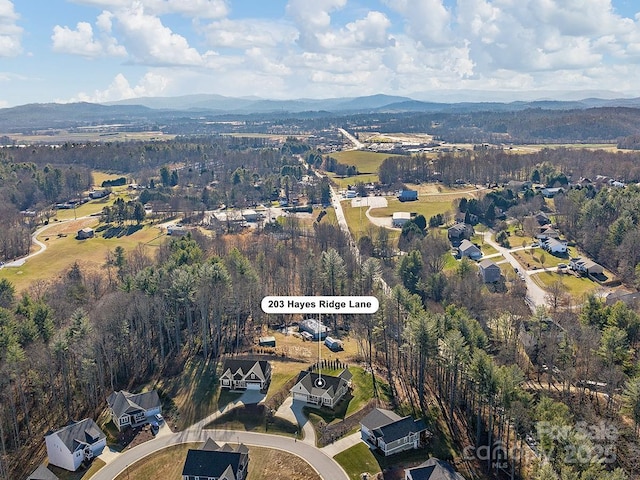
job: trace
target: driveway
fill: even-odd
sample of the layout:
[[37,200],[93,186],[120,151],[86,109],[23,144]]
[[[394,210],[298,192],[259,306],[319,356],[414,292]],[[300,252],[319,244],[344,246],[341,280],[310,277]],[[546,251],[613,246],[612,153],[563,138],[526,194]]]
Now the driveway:
[[303,402],[293,400],[292,397],[288,397],[279,408],[275,414],[275,416],[285,419],[300,426],[303,433],[303,438],[299,440],[310,445],[315,446],[315,431],[312,424],[303,413],[302,410],[305,405]]

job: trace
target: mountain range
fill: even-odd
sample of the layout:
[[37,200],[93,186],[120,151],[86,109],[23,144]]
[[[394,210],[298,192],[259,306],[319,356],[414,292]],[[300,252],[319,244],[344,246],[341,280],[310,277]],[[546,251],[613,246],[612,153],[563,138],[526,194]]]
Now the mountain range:
[[[420,100],[404,96],[377,95],[343,98],[278,100],[253,97],[229,97],[212,94],[198,94],[174,97],[143,97],[102,104],[85,103],[47,104],[32,104],[0,109],[0,131],[5,133],[54,128],[66,128],[104,123],[141,124],[169,122],[178,118],[191,119],[203,117],[260,115],[277,117],[290,116],[300,117],[309,116],[338,116],[356,114],[419,112],[431,113],[500,112],[520,111],[528,109],[555,110],[578,110],[601,107],[619,107],[640,108],[640,98],[601,98],[595,97],[564,101],[551,99],[543,100],[500,102],[439,102]],[[597,92],[609,97],[608,92]]]

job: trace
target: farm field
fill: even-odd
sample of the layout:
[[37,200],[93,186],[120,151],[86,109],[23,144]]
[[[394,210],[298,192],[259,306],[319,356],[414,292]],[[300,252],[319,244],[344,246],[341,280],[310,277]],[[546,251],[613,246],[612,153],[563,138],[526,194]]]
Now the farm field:
[[349,151],[335,152],[329,155],[343,164],[356,166],[360,174],[356,176],[341,178],[330,172],[326,172],[334,183],[341,189],[359,182],[368,183],[378,181],[378,168],[384,159],[394,155],[367,151],[353,150],[347,150]]
[[7,136],[13,140],[18,144],[26,144],[41,143],[51,145],[66,142],[88,142],[143,141],[155,141],[159,140],[166,141],[174,139],[176,135],[166,134],[160,131],[138,132],[111,132],[107,133],[95,131],[77,132],[72,133],[64,130],[61,130],[54,133],[48,132],[45,134],[34,134],[30,135],[15,133],[0,133],[0,136]]

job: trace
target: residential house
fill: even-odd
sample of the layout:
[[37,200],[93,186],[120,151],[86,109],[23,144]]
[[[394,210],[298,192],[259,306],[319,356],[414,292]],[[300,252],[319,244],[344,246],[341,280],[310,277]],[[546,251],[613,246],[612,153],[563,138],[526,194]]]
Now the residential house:
[[266,391],[271,379],[271,366],[269,362],[262,360],[240,359],[227,359],[224,364],[220,381],[221,388],[233,390],[259,390]]
[[76,471],[84,461],[88,461],[96,456],[101,454],[106,444],[106,436],[92,419],[88,418],[71,424],[45,436],[45,441],[49,464],[57,466],[70,471]]
[[310,335],[310,340],[324,340],[328,334],[329,329],[324,325],[320,322],[314,319],[306,319],[299,323],[299,329],[301,332],[305,332]]
[[455,470],[455,468],[448,463],[436,458],[432,457],[417,467],[405,469],[405,480],[466,480],[463,476]]
[[455,224],[447,230],[448,239],[453,242],[457,242],[461,241],[465,239],[469,240],[474,234],[473,226],[468,224],[459,222]]
[[624,303],[627,305],[634,305],[640,301],[640,292],[628,292],[621,290],[617,290],[606,295],[605,300],[606,305],[613,305],[619,301]]
[[546,225],[540,228],[540,233],[535,237],[540,240],[544,240],[549,238],[553,238],[557,239],[560,237],[560,233],[558,230]]
[[182,225],[171,225],[167,226],[167,235],[177,237],[186,235],[189,231],[187,228]]
[[110,194],[110,190],[94,190],[89,192],[89,198],[94,199],[98,199],[106,197]]
[[480,249],[475,245],[471,242],[465,238],[460,244],[458,248],[460,258],[467,257],[474,260],[478,260],[482,257],[482,253]]
[[569,264],[569,268],[573,270],[578,272],[583,273],[590,275],[602,275],[604,272],[604,267],[589,259],[584,259],[580,257],[571,258]]
[[411,220],[411,214],[408,212],[394,212],[392,216],[392,226],[397,228],[401,228],[407,223]]
[[550,237],[541,242],[541,247],[550,253],[555,254],[563,254],[567,253],[568,249],[567,242],[563,240],[559,240],[555,238]]
[[320,374],[316,372],[304,371],[300,372],[296,382],[290,391],[294,400],[299,400],[310,404],[332,408],[336,406],[348,391],[351,385],[351,381],[352,375],[347,368],[336,377],[329,375]]
[[49,470],[45,464],[41,464],[36,470],[29,475],[26,480],[59,480],[59,477]]
[[83,228],[77,232],[77,239],[86,239],[94,237],[95,233],[93,228],[85,227],[87,228]]
[[546,198],[553,198],[559,193],[564,193],[564,189],[562,187],[559,187],[555,188],[545,188],[541,190],[542,195]]
[[361,437],[370,447],[379,449],[386,456],[412,449],[416,449],[422,446],[431,435],[422,419],[415,420],[410,416],[401,417],[391,411],[383,409],[376,408],[363,418],[361,422]]
[[249,449],[241,443],[236,449],[228,444],[221,446],[211,439],[208,439],[200,449],[189,449],[184,464],[182,474],[182,480],[244,480],[247,476],[249,457]]
[[500,281],[501,277],[501,269],[496,263],[489,259],[486,259],[481,261],[478,265],[479,269],[479,273],[484,283],[494,283]]
[[546,225],[550,225],[551,221],[547,214],[541,211],[535,214],[534,213],[534,217],[537,222],[540,226]]
[[161,402],[156,389],[148,392],[133,394],[125,391],[113,392],[107,399],[107,403],[110,410],[114,425],[120,430],[129,426],[134,427],[148,423],[153,416],[161,413]]

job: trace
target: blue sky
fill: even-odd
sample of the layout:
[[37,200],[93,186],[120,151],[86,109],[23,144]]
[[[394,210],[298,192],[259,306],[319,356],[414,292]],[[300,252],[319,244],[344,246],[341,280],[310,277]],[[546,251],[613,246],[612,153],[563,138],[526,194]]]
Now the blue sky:
[[640,97],[640,6],[636,0],[132,0],[0,0],[0,107],[36,102],[111,101],[142,96],[173,96],[197,93],[278,98],[354,96],[382,93],[434,100],[445,100],[475,91],[477,99],[521,99],[571,96],[571,92],[606,92]]

